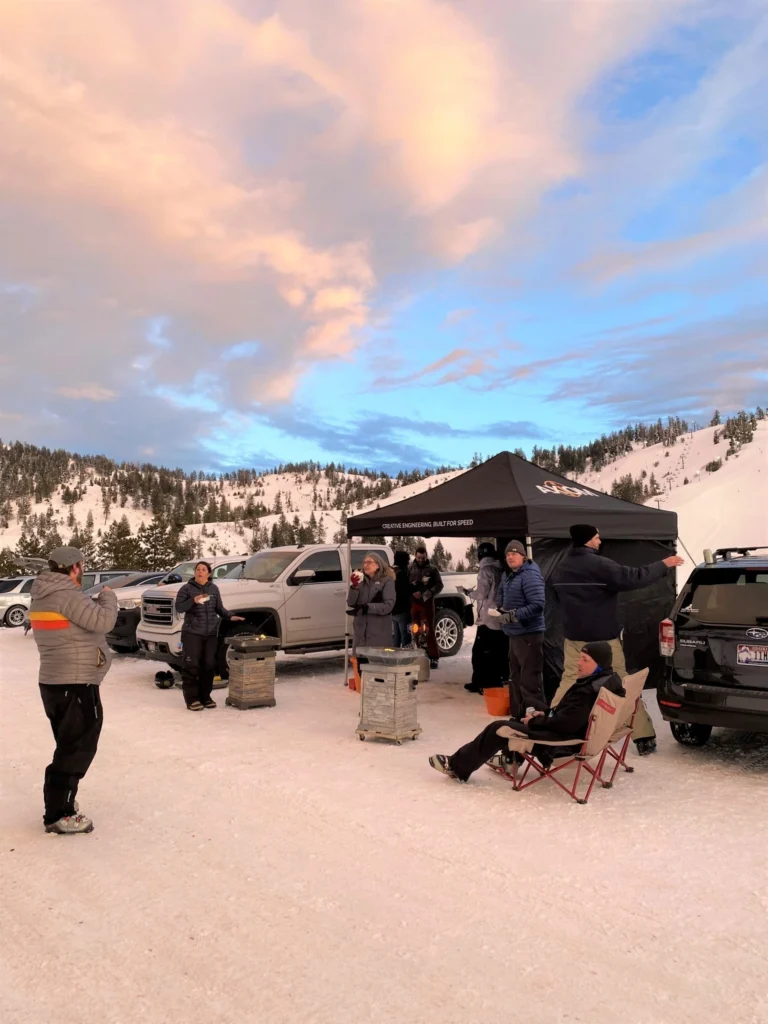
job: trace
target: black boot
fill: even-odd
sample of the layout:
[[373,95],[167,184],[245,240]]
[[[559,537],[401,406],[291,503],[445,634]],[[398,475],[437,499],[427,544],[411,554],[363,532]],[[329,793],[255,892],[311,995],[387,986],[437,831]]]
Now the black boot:
[[646,738],[635,741],[635,745],[639,756],[646,756],[656,751],[657,747],[657,742],[655,737]]

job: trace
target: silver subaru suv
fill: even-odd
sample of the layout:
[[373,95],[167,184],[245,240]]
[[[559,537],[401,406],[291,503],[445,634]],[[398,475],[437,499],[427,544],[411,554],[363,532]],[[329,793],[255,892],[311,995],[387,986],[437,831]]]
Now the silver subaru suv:
[[31,604],[31,589],[36,576],[24,576],[0,579],[0,623],[13,628],[22,626]]

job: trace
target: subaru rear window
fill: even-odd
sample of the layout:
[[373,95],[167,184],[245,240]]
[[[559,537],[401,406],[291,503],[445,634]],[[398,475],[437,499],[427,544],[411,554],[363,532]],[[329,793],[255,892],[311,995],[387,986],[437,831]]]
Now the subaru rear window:
[[684,596],[680,609],[681,614],[704,624],[720,625],[749,626],[768,624],[768,569],[724,568],[720,569],[704,569],[695,574],[690,585],[690,593]]
[[17,579],[13,579],[9,580],[0,580],[0,593],[8,593],[14,590],[20,584],[21,580]]

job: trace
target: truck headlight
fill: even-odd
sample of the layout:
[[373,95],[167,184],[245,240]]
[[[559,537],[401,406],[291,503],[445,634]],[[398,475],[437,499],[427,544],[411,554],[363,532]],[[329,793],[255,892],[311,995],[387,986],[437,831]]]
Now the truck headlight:
[[140,607],[142,601],[141,597],[136,597],[132,598],[125,598],[121,600],[118,600],[118,608],[121,610],[131,610]]

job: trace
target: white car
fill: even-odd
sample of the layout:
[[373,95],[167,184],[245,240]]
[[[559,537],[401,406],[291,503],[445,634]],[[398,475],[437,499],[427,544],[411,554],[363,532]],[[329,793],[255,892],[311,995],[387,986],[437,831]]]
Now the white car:
[[16,628],[23,625],[31,603],[31,597],[30,592],[36,576],[26,576],[8,578],[0,580],[0,622],[9,628]]

